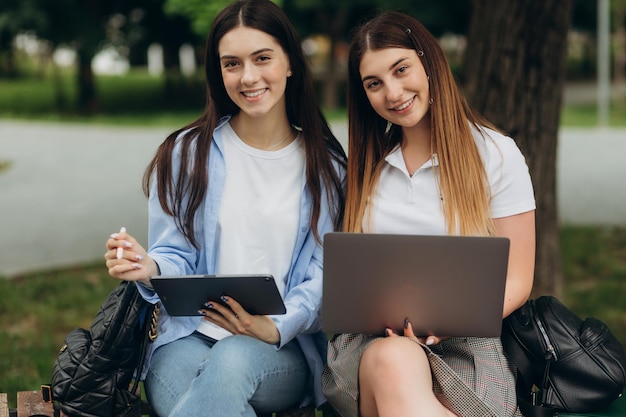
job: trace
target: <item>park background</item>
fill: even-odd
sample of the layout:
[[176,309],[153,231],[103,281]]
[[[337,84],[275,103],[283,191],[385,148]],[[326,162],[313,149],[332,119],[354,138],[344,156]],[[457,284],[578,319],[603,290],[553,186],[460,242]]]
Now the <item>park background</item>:
[[[147,219],[140,183],[142,171],[165,134],[199,116],[204,103],[203,42],[213,16],[227,1],[133,0],[118,2],[103,0],[1,0],[0,7],[0,235],[0,371],[0,392],[8,392],[12,402],[16,391],[34,389],[49,380],[52,363],[65,335],[76,326],[87,327],[101,302],[117,282],[107,276],[102,256],[106,237],[123,225],[145,242]],[[574,161],[553,158],[557,175],[566,166],[579,173],[568,185],[579,201],[593,200],[591,212],[575,210],[577,206],[559,207],[555,218],[557,235],[548,237],[558,243],[556,255],[563,284],[553,291],[582,316],[592,315],[606,321],[622,342],[626,343],[626,192],[623,165],[614,163],[626,149],[626,57],[624,0],[572,0],[568,10],[567,48],[564,54],[563,85],[553,85],[563,100],[559,105],[559,157],[574,141],[588,152]],[[357,0],[341,2],[332,1],[284,0],[281,4],[297,28],[315,74],[320,101],[335,133],[345,144],[345,61],[350,28],[379,9],[403,10],[421,20],[440,41],[462,86],[473,5],[472,0],[408,1]],[[528,9],[529,15],[551,5],[549,0],[519,0],[516,7]],[[563,180],[557,177],[555,195],[556,205],[564,199]],[[585,183],[599,166],[607,169],[597,183]],[[528,18],[527,32],[536,29]],[[602,12],[608,10],[608,22]]]

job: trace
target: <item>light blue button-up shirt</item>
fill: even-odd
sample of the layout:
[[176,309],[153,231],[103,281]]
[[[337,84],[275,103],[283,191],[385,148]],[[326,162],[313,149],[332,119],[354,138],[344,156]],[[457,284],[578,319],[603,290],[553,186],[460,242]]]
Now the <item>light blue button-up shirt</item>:
[[[321,374],[326,361],[327,339],[320,327],[320,314],[322,294],[322,246],[315,240],[310,224],[312,198],[306,187],[306,176],[303,170],[302,193],[298,233],[292,259],[284,297],[287,314],[271,316],[281,334],[278,349],[296,338],[308,362],[313,378],[315,404],[319,405],[326,401],[321,391]],[[215,274],[217,257],[217,229],[219,208],[224,185],[226,168],[222,151],[222,140],[221,127],[231,118],[225,117],[218,124],[214,132],[209,154],[208,167],[209,186],[205,200],[196,213],[196,236],[200,249],[193,248],[179,231],[172,217],[163,212],[153,184],[149,199],[149,254],[159,266],[162,275]],[[148,347],[146,366],[150,364],[151,355],[158,347],[188,335],[195,331],[203,317],[172,317],[162,308],[158,324],[158,338]],[[320,237],[334,229],[332,214],[325,190],[323,191],[320,215],[317,226]],[[155,303],[160,300],[155,292],[142,285],[137,285],[141,294],[148,302]],[[173,155],[174,176],[178,175],[178,163],[180,159],[180,144],[176,145]],[[342,180],[345,175],[344,169],[335,164]],[[148,372],[145,366],[142,378]]]

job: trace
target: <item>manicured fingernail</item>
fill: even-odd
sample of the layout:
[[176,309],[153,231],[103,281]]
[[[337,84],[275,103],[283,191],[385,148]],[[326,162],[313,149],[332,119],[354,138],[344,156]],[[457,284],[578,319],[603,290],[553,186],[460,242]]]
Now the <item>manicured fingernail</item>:
[[429,346],[434,344],[434,339],[432,338],[428,338],[426,341],[426,345],[428,345]]
[[124,251],[123,247],[118,247],[116,250],[116,257],[117,259],[121,259],[123,257],[123,253]]
[[111,238],[115,238],[119,236],[119,233],[117,232],[110,235]]
[[126,232],[126,228],[122,226],[120,230],[120,233]]
[[409,325],[409,321],[408,318],[405,318],[404,323],[404,328],[407,329]]
[[140,255],[136,255],[135,258],[135,259],[139,261],[143,261],[144,259],[144,257]]
[[132,244],[131,243],[127,241],[123,241],[123,246],[128,248],[132,247]]
[[204,304],[205,309],[206,308],[213,309],[213,304],[209,302],[208,302]]
[[197,311],[198,313],[199,314],[203,316],[207,315],[206,314],[203,310],[199,310]]
[[138,263],[132,263],[131,266],[135,269],[139,269],[143,268],[143,265],[142,265]]
[[228,302],[228,298],[225,296],[221,296],[220,299],[224,302]]

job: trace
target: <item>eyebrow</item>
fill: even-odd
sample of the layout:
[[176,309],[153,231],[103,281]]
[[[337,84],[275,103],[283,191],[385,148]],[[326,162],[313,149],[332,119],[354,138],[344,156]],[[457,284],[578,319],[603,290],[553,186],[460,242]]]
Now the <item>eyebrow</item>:
[[[271,52],[275,51],[273,49],[268,47],[269,48],[262,48],[251,53],[250,56],[254,56],[265,52]],[[233,55],[224,55],[220,57],[220,60],[231,59],[237,58],[237,56]]]
[[[409,59],[409,57],[403,57],[399,59],[391,65],[389,66],[389,70],[391,70],[400,63],[405,60]],[[362,82],[364,82],[370,79],[372,79],[376,78],[375,76],[371,75],[370,75],[362,78]]]

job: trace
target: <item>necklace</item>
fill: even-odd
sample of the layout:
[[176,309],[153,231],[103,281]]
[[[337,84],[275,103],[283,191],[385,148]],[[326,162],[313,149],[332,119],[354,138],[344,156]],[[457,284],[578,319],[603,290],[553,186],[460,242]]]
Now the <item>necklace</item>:
[[292,129],[290,128],[288,133],[287,134],[283,139],[276,143],[264,149],[266,151],[270,151],[276,149],[290,138],[293,133]]

